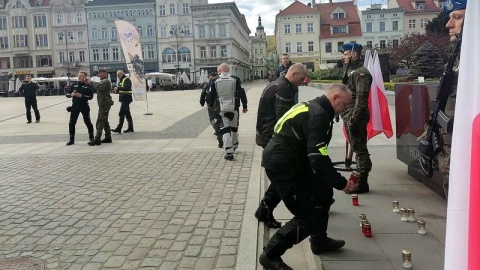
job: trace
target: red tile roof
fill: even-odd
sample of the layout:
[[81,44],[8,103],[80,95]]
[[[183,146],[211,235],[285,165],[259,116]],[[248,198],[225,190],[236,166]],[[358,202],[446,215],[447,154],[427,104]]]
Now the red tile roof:
[[[320,13],[320,38],[344,37],[357,36],[362,36],[361,24],[357,8],[351,0],[346,2],[341,2],[325,3],[317,4],[316,8]],[[341,19],[331,19],[331,14],[338,6],[345,11],[345,18]],[[348,26],[348,33],[344,33],[334,34],[331,33],[331,26]]]
[[306,5],[299,1],[294,1],[293,3],[286,8],[281,11],[281,12],[276,15],[278,16],[287,15],[291,15],[313,13],[317,14],[319,12],[314,9]]
[[[405,9],[405,14],[420,13],[440,12],[441,8],[437,7],[433,0],[397,0],[398,6],[401,8]],[[424,4],[424,9],[420,10],[416,10],[415,7],[415,3],[417,2],[423,2]]]

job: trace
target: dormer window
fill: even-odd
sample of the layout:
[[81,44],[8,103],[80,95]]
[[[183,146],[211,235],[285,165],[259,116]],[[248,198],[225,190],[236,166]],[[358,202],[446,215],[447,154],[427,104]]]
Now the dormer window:
[[332,13],[332,19],[344,19],[345,17],[345,13]]
[[423,2],[415,2],[415,9],[418,10],[424,10],[425,6],[425,3]]
[[348,33],[347,32],[347,27],[345,26],[333,26],[332,29],[332,34]]

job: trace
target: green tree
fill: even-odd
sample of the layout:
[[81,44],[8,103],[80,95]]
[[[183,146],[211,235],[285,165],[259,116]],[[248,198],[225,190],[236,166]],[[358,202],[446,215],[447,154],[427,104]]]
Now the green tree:
[[449,19],[449,17],[442,11],[432,20],[428,22],[425,28],[428,34],[429,33],[435,33],[439,34],[443,36],[448,36],[449,32],[448,27],[447,29],[446,25]]
[[417,50],[413,53],[412,58],[411,72],[410,74],[414,77],[422,76],[426,78],[436,78],[440,77],[443,71],[441,59],[435,47],[431,43],[427,41]]

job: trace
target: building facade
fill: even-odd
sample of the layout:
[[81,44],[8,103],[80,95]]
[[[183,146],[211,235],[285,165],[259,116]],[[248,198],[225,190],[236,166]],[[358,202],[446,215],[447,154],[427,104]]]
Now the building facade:
[[102,68],[107,70],[111,76],[112,80],[116,82],[116,71],[119,70],[127,71],[125,60],[118,34],[115,24],[115,20],[124,20],[135,26],[140,35],[144,64],[144,72],[152,72],[158,70],[158,59],[157,40],[155,28],[156,24],[155,4],[155,0],[137,0],[134,2],[127,0],[116,0],[114,5],[111,0],[96,0],[87,3],[85,6],[88,22],[89,49],[90,59],[90,73],[95,74]]
[[387,8],[400,8],[404,9],[404,34],[418,33],[423,34],[427,31],[425,28],[429,21],[436,17],[441,12],[443,5],[443,1],[431,0],[389,0]]
[[361,12],[362,16],[362,30],[365,43],[364,45],[369,48],[385,48],[389,45],[394,48],[398,47],[399,42],[404,36],[404,24],[403,20],[404,16],[404,9],[398,8],[386,9],[382,9],[381,5],[371,5],[371,8]]
[[252,67],[252,73],[255,78],[264,78],[268,76],[267,57],[267,42],[266,35],[264,31],[264,28],[261,23],[261,18],[259,15],[258,21],[258,25],[256,29],[255,36],[251,37]]
[[310,4],[306,5],[298,1],[296,1],[276,15],[275,29],[277,58],[280,58],[282,54],[286,53],[290,55],[291,61],[295,63],[304,63],[309,71],[313,71],[318,68],[319,60],[321,56],[320,51],[320,13],[314,8],[315,4]]
[[195,57],[194,66],[196,77],[198,77],[200,70],[206,70],[209,72],[216,71],[219,64],[224,63],[229,64],[231,73],[237,76],[243,81],[251,77],[250,54],[250,44],[249,37],[250,31],[246,22],[245,16],[241,14],[234,2],[222,3],[194,5],[192,7],[193,22],[194,50]]

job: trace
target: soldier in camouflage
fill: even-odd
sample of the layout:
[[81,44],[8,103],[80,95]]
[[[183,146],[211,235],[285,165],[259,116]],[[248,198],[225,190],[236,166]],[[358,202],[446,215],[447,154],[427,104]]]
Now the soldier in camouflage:
[[[90,81],[89,82],[93,87],[97,95],[97,102],[99,107],[98,116],[96,124],[96,135],[93,141],[88,142],[89,146],[101,145],[101,143],[111,143],[112,141],[111,132],[108,120],[109,113],[110,109],[113,104],[112,96],[110,95],[112,88],[111,82],[108,79],[108,72],[104,69],[100,69],[98,75],[100,77],[101,81],[97,83]],[[102,131],[105,130],[105,138],[101,141]]]
[[347,43],[342,46],[343,58],[343,62],[346,64],[351,60],[349,68],[347,72],[348,76],[347,86],[352,92],[352,98],[351,102],[342,114],[342,117],[349,142],[355,154],[357,170],[360,174],[359,180],[355,189],[350,192],[356,194],[369,192],[368,175],[372,168],[372,164],[367,147],[367,127],[370,117],[368,105],[369,92],[372,82],[372,77],[369,71],[363,65],[360,61],[362,49],[362,45],[355,43]]

